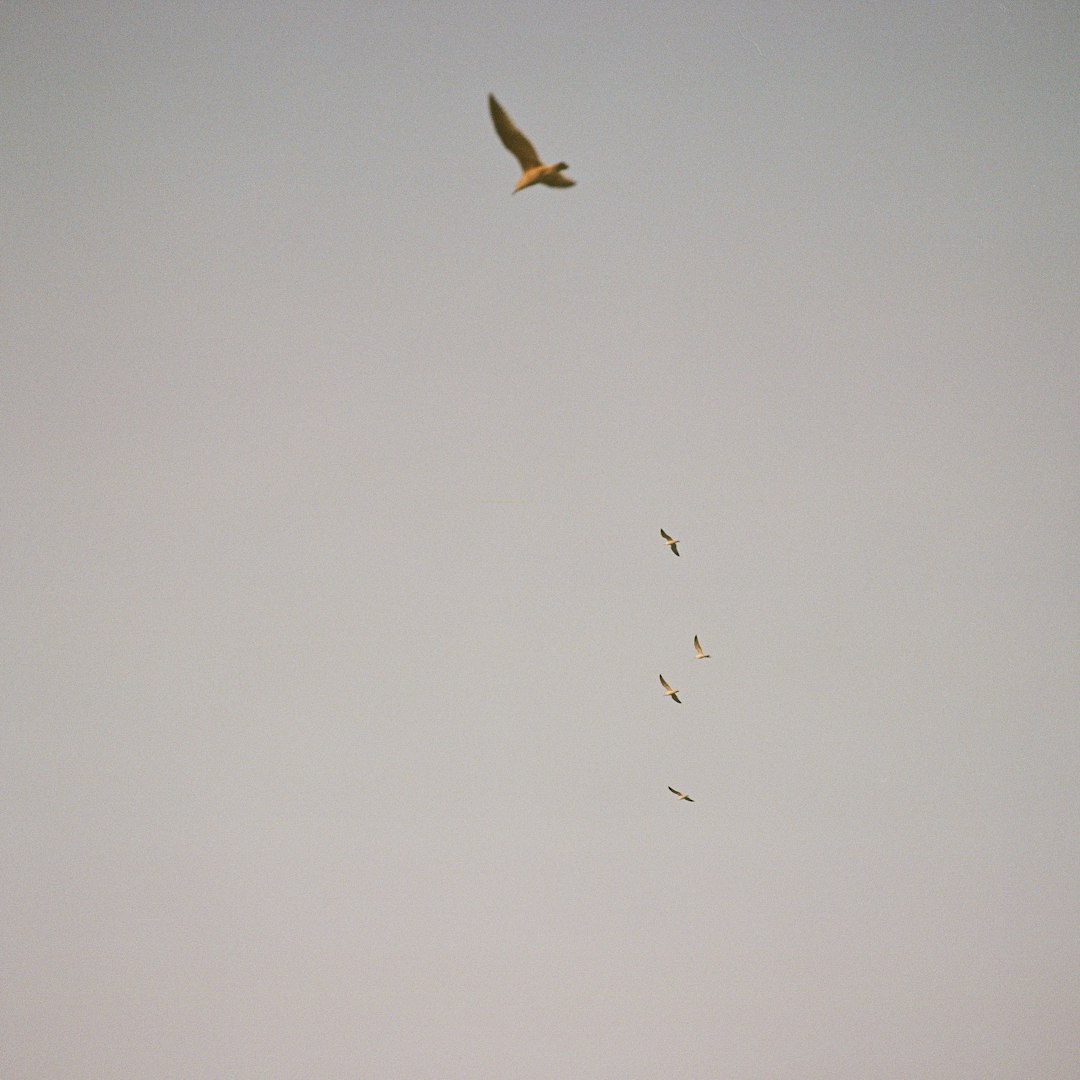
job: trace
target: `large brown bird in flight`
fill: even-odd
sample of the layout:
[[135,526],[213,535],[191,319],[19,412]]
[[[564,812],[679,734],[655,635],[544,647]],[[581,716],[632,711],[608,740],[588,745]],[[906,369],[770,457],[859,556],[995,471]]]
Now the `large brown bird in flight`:
[[542,162],[528,138],[519,130],[492,94],[489,94],[489,107],[496,131],[505,147],[516,157],[523,171],[513,193],[539,183],[552,187],[563,188],[574,186],[575,182],[561,174],[569,167],[565,162],[549,165]]

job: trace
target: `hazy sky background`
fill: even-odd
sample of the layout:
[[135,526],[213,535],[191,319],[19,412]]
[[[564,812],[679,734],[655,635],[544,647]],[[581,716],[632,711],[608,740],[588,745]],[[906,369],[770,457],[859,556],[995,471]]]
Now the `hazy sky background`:
[[[509,3],[451,4],[5,4],[0,20],[2,72],[0,479],[4,573],[0,859],[3,882],[1,1075],[6,1078],[260,1078],[892,1080],[1073,1080],[1080,1075],[1080,183],[1080,9],[1073,3]],[[486,113],[492,90],[547,160],[567,160],[578,187],[511,194],[518,172]],[[664,699],[659,672],[683,692],[681,707]],[[683,541],[677,560],[662,545],[661,526]],[[692,660],[696,632],[713,659]]]

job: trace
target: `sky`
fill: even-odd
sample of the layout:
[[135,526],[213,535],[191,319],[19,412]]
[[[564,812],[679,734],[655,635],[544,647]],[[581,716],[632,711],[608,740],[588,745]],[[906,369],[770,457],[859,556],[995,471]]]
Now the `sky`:
[[[1080,186],[1080,8],[1054,2],[494,3],[490,4],[7,3],[1,16],[0,538],[5,556],[0,740],[1,1076],[16,1078],[325,1078],[590,1080],[673,1075],[756,1080],[1075,1080],[1080,1076]],[[577,187],[511,194],[519,169],[493,133],[488,92]]]

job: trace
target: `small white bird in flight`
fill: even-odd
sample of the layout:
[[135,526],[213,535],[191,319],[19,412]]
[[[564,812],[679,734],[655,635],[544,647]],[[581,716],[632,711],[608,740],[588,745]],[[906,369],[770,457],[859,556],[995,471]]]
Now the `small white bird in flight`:
[[677,540],[668,535],[662,528],[659,533],[674,555],[679,556],[680,554],[676,546],[680,541]]
[[696,801],[685,794],[678,791],[669,785],[668,790],[677,796],[679,800],[691,802]]
[[576,182],[561,174],[569,167],[565,162],[549,165],[543,163],[529,140],[516,126],[492,94],[489,94],[489,107],[496,131],[503,144],[517,159],[523,171],[513,193],[539,183],[552,187],[563,188],[574,186]]
[[701,659],[710,658],[711,654],[708,654],[703,651],[700,645],[698,636],[696,634],[694,637],[695,659]]
[[672,689],[661,674],[659,675],[660,682],[664,689],[666,695],[677,703],[681,703],[676,690]]

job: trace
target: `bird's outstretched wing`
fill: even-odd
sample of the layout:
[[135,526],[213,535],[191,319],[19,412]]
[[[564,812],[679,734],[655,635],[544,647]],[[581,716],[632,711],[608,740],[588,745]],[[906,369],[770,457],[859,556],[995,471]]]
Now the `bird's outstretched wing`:
[[[493,94],[489,94],[489,107],[496,131],[505,147],[516,157],[523,171],[540,166],[542,162],[532,144],[516,126],[495,98]],[[571,186],[567,183],[555,186]]]
[[666,691],[671,691],[671,687],[666,681],[661,674],[659,677],[659,680]]
[[668,786],[668,790],[677,795],[681,795],[682,793],[673,788],[674,787]]
[[665,541],[670,543],[673,539],[662,529],[660,529],[660,534]]

